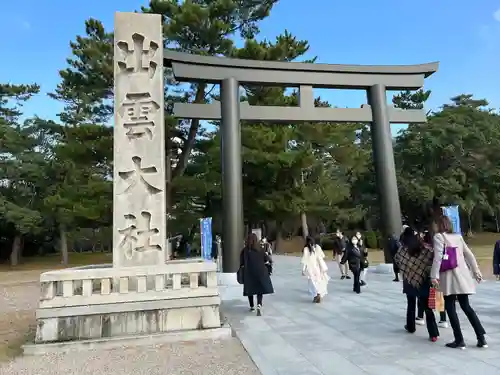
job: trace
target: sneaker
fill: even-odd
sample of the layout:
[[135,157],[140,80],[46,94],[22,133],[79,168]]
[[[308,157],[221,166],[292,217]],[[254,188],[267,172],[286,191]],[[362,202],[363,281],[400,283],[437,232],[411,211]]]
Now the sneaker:
[[439,323],[438,321],[438,326],[441,328],[448,328],[449,326],[447,321],[440,321]]
[[425,322],[423,318],[421,318],[417,317],[415,322],[416,322],[417,325],[421,325],[421,326],[425,325]]
[[255,307],[250,307],[249,311],[250,309],[250,312],[254,312],[255,311]]
[[430,337],[430,341],[433,342],[437,342],[438,341],[438,337]]
[[341,280],[343,280],[347,277],[344,275],[343,275],[341,276]]
[[360,286],[366,286],[366,282],[362,280],[360,282]]
[[346,275],[345,278],[349,280],[352,278],[348,275]]
[[261,309],[262,311],[262,307],[261,305],[257,305],[257,316],[261,316],[262,314]]
[[486,339],[483,337],[481,338],[479,338],[477,342],[477,347],[480,348],[487,348],[488,346]]
[[464,342],[458,343],[454,341],[455,342],[447,343],[445,346],[449,348],[460,349],[464,350],[466,347],[465,343]]
[[393,282],[399,282],[399,278],[395,278],[394,280],[393,278]]

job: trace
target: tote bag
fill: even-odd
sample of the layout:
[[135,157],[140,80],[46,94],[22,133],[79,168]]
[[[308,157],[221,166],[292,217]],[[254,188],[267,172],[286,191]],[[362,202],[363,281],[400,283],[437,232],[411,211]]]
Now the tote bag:
[[435,296],[435,308],[437,312],[444,312],[445,310],[443,293],[438,291],[436,291]]
[[447,240],[445,235],[443,234],[444,243],[443,248],[443,256],[440,268],[440,272],[445,272],[457,268],[458,264],[457,253],[457,247],[451,246],[450,245]]

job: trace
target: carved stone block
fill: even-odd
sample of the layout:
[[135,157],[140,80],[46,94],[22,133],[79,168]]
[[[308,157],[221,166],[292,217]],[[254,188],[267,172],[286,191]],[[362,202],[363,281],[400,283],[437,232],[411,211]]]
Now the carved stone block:
[[113,267],[144,266],[153,266],[165,263],[167,250],[166,244],[165,169],[164,98],[163,48],[162,24],[161,16],[154,14],[126,13],[115,13],[114,52],[114,92],[115,96],[114,155],[113,262]]

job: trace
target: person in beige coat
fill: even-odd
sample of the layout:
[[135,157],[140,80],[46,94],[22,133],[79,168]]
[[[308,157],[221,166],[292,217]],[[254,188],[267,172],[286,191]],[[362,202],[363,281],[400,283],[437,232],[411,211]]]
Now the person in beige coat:
[[[454,341],[450,343],[446,344],[447,347],[465,349],[465,343],[456,309],[456,301],[457,301],[474,329],[477,339],[477,346],[481,348],[486,348],[485,331],[478,317],[469,302],[469,295],[475,294],[476,287],[475,282],[480,282],[482,278],[476,259],[460,234],[453,234],[452,225],[450,221],[445,215],[436,219],[434,226],[433,248],[434,256],[431,272],[431,277],[433,286],[438,288],[444,295],[445,308],[454,336]],[[442,261],[447,248],[454,248],[456,255],[456,267],[443,272],[441,270]],[[474,281],[471,270],[474,276]]]

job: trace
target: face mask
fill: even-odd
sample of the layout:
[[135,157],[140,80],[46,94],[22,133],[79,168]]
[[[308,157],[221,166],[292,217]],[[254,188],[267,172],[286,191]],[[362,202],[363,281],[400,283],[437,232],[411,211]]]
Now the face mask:
[[358,232],[356,235],[357,238],[360,239],[361,239],[361,234]]
[[356,239],[352,239],[352,241],[351,241],[354,246],[356,246],[358,242],[358,240]]

